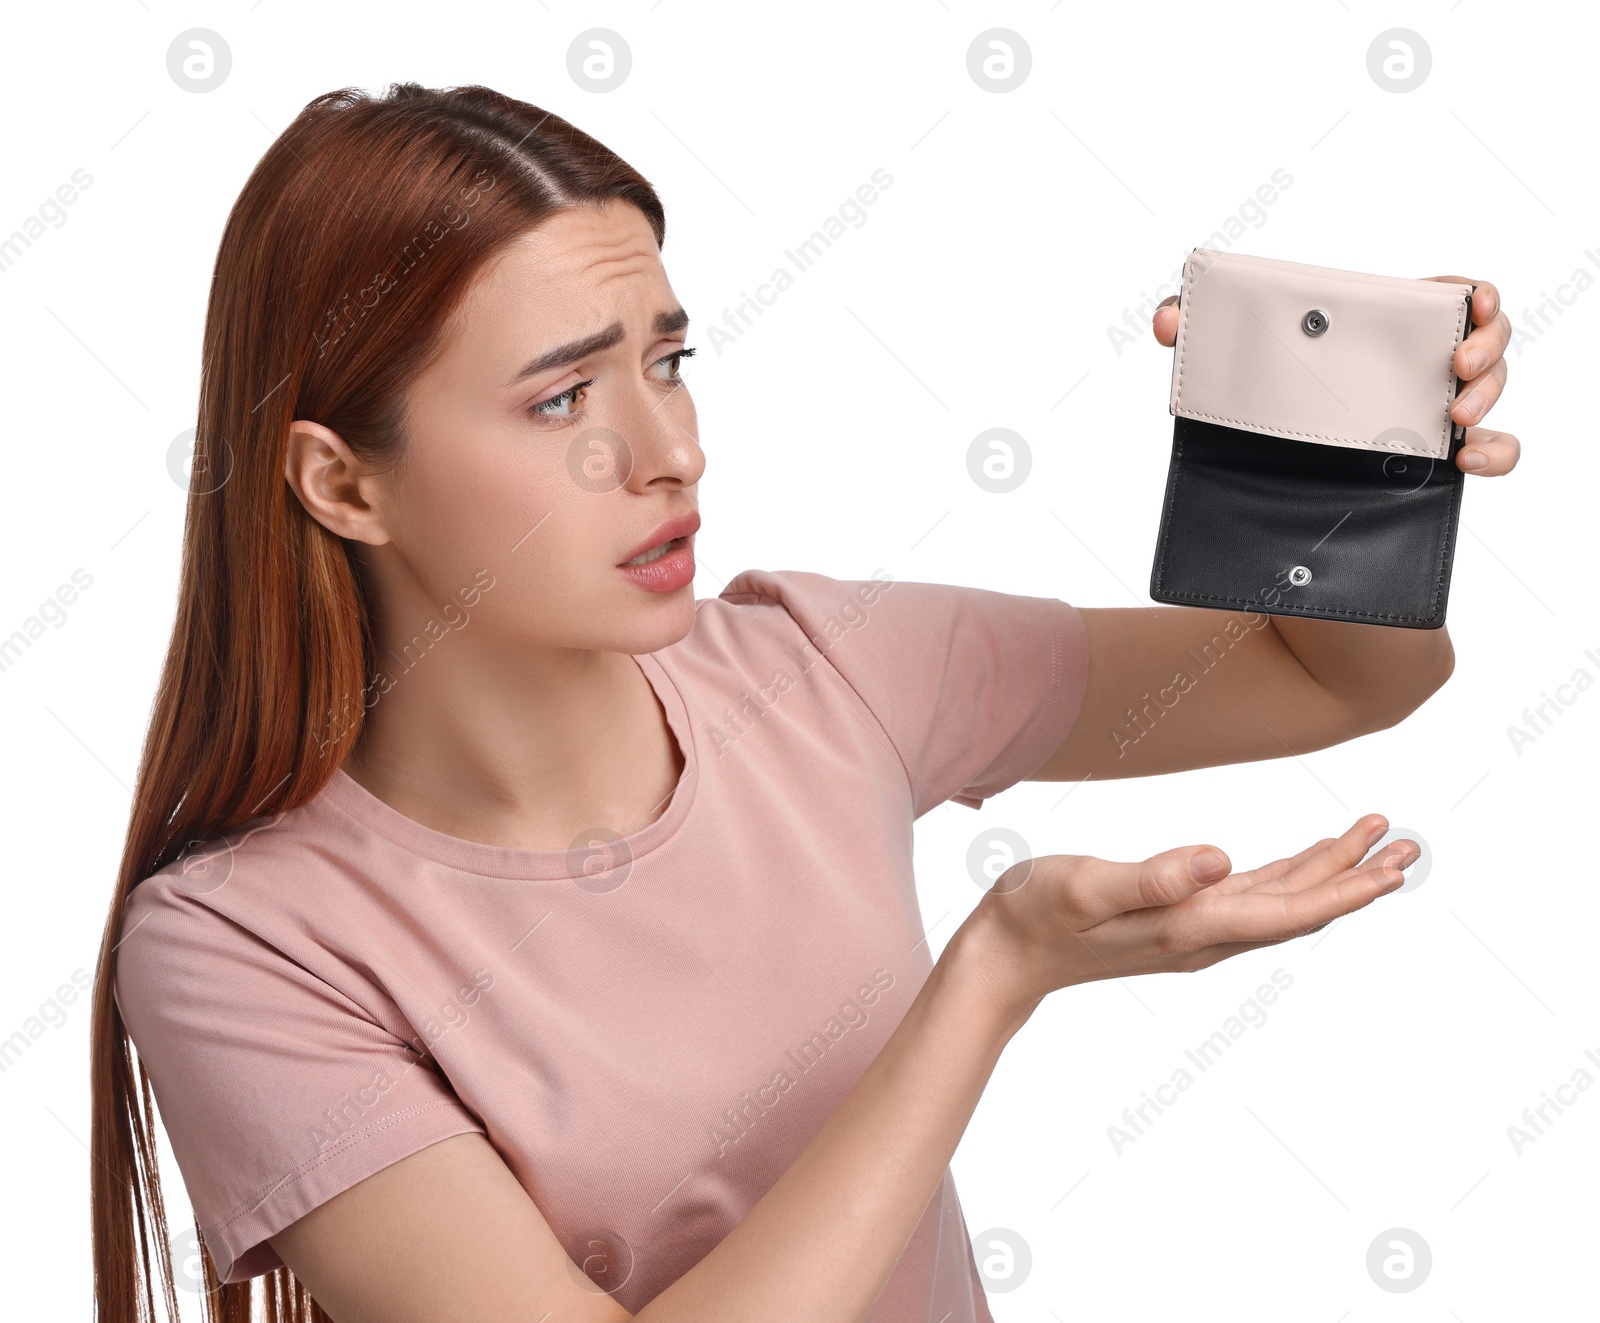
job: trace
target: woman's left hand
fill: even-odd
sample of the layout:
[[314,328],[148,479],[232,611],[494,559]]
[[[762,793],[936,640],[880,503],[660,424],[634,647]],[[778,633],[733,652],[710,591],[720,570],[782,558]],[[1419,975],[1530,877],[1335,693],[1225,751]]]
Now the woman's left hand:
[[[1480,476],[1500,476],[1512,470],[1520,456],[1520,443],[1514,435],[1474,425],[1488,413],[1503,391],[1507,369],[1503,354],[1511,335],[1511,324],[1501,309],[1497,287],[1490,283],[1452,275],[1428,277],[1441,282],[1475,284],[1471,305],[1472,331],[1455,350],[1454,370],[1463,383],[1449,414],[1454,423],[1466,425],[1465,439],[1456,459],[1461,470]],[[1168,348],[1175,344],[1178,318],[1176,294],[1159,303],[1153,315],[1153,330],[1157,341]]]

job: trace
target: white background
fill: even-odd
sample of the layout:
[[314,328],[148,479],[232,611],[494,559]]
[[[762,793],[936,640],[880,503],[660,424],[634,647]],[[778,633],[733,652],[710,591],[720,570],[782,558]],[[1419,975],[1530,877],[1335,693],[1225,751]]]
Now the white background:
[[[1448,685],[1398,728],[1302,757],[1133,781],[1019,785],[976,813],[948,802],[918,822],[919,889],[936,951],[979,897],[964,860],[976,834],[1002,825],[1034,849],[1128,859],[1207,840],[1254,867],[1379,812],[1430,848],[1428,877],[1316,935],[1186,975],[1093,984],[1053,995],[1008,1049],[953,1163],[970,1231],[1009,1228],[1032,1250],[1027,1278],[990,1300],[998,1320],[1460,1320],[1593,1317],[1600,1089],[1589,1089],[1519,1155],[1506,1130],[1600,1052],[1593,954],[1598,907],[1587,827],[1598,694],[1588,688],[1519,754],[1507,729],[1578,670],[1600,677],[1593,581],[1592,382],[1600,294],[1563,283],[1600,267],[1591,143],[1596,20],[1577,6],[1345,3],[1109,6],[1076,3],[630,4],[116,3],[12,8],[0,53],[7,125],[0,236],[20,226],[80,167],[93,183],[0,278],[11,434],[0,636],[11,633],[79,567],[93,583],[0,679],[10,876],[0,1038],[22,1031],[28,1045],[0,1076],[10,1228],[0,1243],[9,1314],[63,1319],[89,1316],[87,999],[36,1038],[26,1028],[75,968],[92,973],[176,587],[185,494],[167,471],[168,445],[195,421],[199,339],[217,237],[247,172],[308,99],[340,85],[484,83],[573,119],[647,175],[667,206],[666,265],[701,352],[687,363],[706,452],[697,598],[749,566],[975,585],[1100,607],[1144,607],[1169,445],[1169,353],[1149,337],[1147,298],[1281,167],[1293,178],[1233,249],[1355,271],[1490,279],[1524,334],[1490,424],[1520,435],[1526,457],[1510,477],[1467,480],[1448,616],[1458,664]],[[1216,1065],[1119,1156],[1106,1133],[1278,969],[1294,981]],[[715,349],[708,330],[882,166],[893,185],[751,328]],[[995,496],[967,476],[967,445],[997,425],[1027,438],[1033,469],[1019,490]],[[216,31],[233,53],[230,77],[211,93],[186,92],[167,74],[168,45],[192,26]],[[580,88],[566,70],[569,44],[591,26],[619,33],[633,53],[630,78],[604,95]],[[1365,1267],[1369,1244],[1392,1227],[1427,1241],[1432,1274],[1407,1294],[1380,1290]],[[1368,75],[1368,44],[1394,26],[1422,35],[1433,67],[1415,91],[1392,93]],[[968,76],[968,46],[987,27],[1010,28],[1032,51],[1027,80],[998,94]],[[190,1216],[180,1176],[164,1178],[174,1227]],[[1107,331],[1133,309],[1138,342],[1117,352]],[[1542,327],[1531,310],[1558,291],[1569,305]]]

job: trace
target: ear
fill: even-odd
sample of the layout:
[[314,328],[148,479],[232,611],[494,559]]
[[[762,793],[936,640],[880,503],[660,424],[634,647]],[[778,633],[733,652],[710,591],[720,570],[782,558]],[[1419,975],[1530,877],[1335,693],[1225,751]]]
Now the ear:
[[337,535],[372,545],[383,545],[392,539],[384,524],[377,499],[384,477],[367,469],[338,434],[322,424],[298,419],[290,424],[284,471],[287,481],[311,516]]

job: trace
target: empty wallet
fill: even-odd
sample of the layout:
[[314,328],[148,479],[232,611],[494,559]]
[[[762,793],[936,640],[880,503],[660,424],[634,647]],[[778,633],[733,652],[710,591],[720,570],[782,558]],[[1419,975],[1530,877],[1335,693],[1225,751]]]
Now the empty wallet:
[[1152,600],[1173,604],[1416,628],[1437,628],[1444,623],[1464,475],[1454,462],[1466,431],[1447,416],[1460,384],[1453,368],[1454,352],[1470,329],[1471,284],[1365,274],[1196,247],[1184,266],[1169,408],[1174,419],[1173,440],[1150,584]]

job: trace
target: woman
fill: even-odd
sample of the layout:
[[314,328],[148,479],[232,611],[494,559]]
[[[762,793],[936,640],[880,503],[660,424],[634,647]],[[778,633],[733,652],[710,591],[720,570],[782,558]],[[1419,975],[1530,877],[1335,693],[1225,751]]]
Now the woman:
[[[1276,618],[1247,636],[1154,738],[1121,750],[1106,737],[1133,693],[1171,678],[1171,657],[1215,635],[1219,613],[1184,609],[1079,610],[1062,601],[939,585],[747,570],[707,602],[690,592],[702,456],[681,366],[688,320],[662,270],[663,209],[646,180],[560,118],[479,87],[440,92],[405,83],[374,99],[348,89],[315,99],[261,159],[228,218],[211,292],[180,598],[100,963],[94,1014],[94,1217],[98,1318],[131,1321],[157,1278],[177,1316],[155,1155],[151,1085],[198,1218],[209,1318],[247,1319],[252,1278],[264,1275],[268,1318],[365,1320],[990,1319],[947,1163],[1004,1045],[1051,990],[1106,977],[1191,969],[1313,930],[1397,887],[1417,847],[1403,840],[1362,861],[1387,826],[1376,813],[1284,860],[1237,873],[1213,847],[1177,846],[1136,864],[1051,855],[1008,868],[932,962],[915,905],[911,820],[948,798],[973,806],[1019,780],[1143,775],[1319,748],[1394,724],[1446,680],[1453,663],[1446,634]],[[1481,399],[1454,416],[1474,422],[1501,391],[1508,324],[1482,283],[1457,366]],[[1516,463],[1516,439],[1471,427],[1463,455],[1500,474]],[[1262,720],[1233,720],[1243,696]]]

